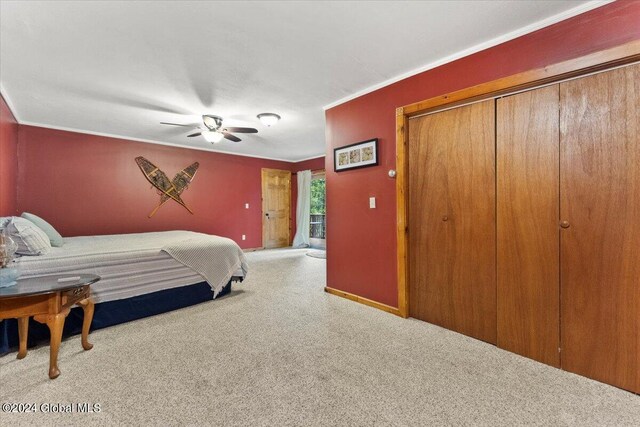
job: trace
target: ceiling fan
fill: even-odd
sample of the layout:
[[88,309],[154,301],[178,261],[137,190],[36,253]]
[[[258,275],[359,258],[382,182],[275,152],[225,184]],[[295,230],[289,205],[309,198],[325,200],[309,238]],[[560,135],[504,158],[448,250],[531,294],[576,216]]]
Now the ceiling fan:
[[214,143],[218,143],[224,138],[234,142],[239,142],[242,140],[231,133],[231,132],[240,133],[256,133],[259,131],[255,128],[241,127],[222,127],[223,118],[215,115],[202,115],[202,121],[203,125],[199,126],[188,124],[182,124],[163,122],[160,124],[167,125],[187,127],[201,130],[186,136],[189,137],[194,137],[202,135],[208,142]]

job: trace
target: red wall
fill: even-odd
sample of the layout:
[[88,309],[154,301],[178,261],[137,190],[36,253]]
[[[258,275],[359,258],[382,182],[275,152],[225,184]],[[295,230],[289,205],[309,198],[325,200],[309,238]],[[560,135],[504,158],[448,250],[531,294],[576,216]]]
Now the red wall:
[[292,243],[297,229],[296,224],[297,200],[298,189],[297,184],[297,176],[295,173],[299,171],[308,170],[314,171],[324,169],[325,165],[325,160],[324,155],[320,157],[316,158],[294,163],[291,169],[293,173],[292,175],[291,190],[292,194],[291,199],[291,232],[290,239]]
[[[517,73],[570,59],[625,43],[640,38],[640,1],[618,1],[524,36],[390,85],[326,111],[327,159],[327,286],[348,292],[397,307],[396,253],[396,204],[395,181],[387,176],[388,169],[395,169],[395,108]],[[333,148],[376,137],[379,138],[379,166],[337,173],[333,172]],[[368,209],[368,199],[371,195],[377,197],[377,209]]]
[[[182,229],[214,234],[232,238],[244,248],[261,247],[261,167],[297,171],[297,164],[150,144],[120,139],[20,125],[18,149],[19,170],[17,207],[19,212],[27,211],[43,217],[58,229],[63,236],[125,233]],[[182,194],[183,201],[196,213],[192,215],[172,200],[161,207],[152,219],[146,217],[158,203],[159,197],[144,178],[134,160],[138,156],[143,156],[155,164],[172,178],[175,173],[195,161],[201,164],[192,185]],[[248,237],[246,241],[240,240],[243,233]],[[250,209],[245,209],[244,203],[250,203]]]
[[17,155],[18,133],[18,125],[14,116],[2,96],[0,94],[0,216],[10,216],[15,214],[17,201],[16,189],[17,177]]

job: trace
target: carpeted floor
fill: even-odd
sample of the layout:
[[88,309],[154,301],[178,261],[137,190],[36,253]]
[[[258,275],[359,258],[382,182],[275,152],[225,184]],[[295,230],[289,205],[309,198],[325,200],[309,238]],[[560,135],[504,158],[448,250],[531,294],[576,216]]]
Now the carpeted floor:
[[62,342],[59,361],[62,375],[53,381],[47,379],[48,347],[31,350],[25,360],[15,360],[15,352],[0,359],[0,403],[35,403],[40,411],[42,403],[99,403],[101,412],[90,414],[31,413],[21,414],[0,413],[0,425],[245,425],[249,426],[380,425],[416,426],[439,425],[513,425],[640,426],[640,397],[627,392],[525,359],[464,336],[415,320],[406,320],[323,292],[326,261],[305,256],[306,250],[276,250],[248,253],[252,271],[244,284],[235,287],[230,296],[200,305],[91,333],[94,349],[83,353],[78,336]]

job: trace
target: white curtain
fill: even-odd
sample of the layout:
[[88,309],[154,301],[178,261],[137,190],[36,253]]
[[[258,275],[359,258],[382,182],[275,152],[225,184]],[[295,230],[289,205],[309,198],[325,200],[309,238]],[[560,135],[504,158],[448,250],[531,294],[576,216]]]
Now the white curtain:
[[293,240],[293,247],[310,247],[310,215],[311,193],[311,169],[297,172],[298,193],[296,215],[296,233]]

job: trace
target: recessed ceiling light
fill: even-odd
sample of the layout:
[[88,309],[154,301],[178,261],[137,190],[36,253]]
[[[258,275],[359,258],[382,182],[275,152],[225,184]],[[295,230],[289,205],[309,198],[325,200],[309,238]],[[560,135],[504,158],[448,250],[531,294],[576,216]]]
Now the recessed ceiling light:
[[263,124],[269,127],[276,124],[281,118],[280,116],[274,113],[262,113],[257,115],[257,116]]

